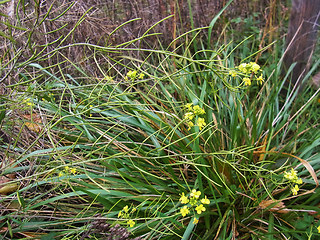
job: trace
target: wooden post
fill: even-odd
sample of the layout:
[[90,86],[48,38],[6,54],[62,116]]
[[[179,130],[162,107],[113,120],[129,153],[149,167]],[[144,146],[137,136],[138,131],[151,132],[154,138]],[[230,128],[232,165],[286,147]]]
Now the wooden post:
[[286,42],[287,49],[284,54],[284,70],[287,71],[293,63],[296,63],[291,75],[291,79],[290,83],[294,85],[297,81],[301,90],[301,82],[303,78],[306,74],[310,68],[312,55],[315,49],[317,41],[317,31],[319,27],[320,21],[320,0],[292,0],[292,7],[291,14]]

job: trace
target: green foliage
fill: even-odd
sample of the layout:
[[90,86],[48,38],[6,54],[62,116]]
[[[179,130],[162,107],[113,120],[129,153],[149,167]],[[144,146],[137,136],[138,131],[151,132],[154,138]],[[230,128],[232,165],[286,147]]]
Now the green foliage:
[[[190,42],[185,42],[173,51],[144,49],[147,59],[134,59],[130,53],[143,50],[126,47],[140,39],[113,46],[103,47],[86,43],[74,44],[67,47],[83,46],[91,50],[95,54],[88,56],[99,72],[92,75],[69,59],[47,66],[41,64],[42,60],[64,52],[63,39],[55,50],[46,53],[42,52],[12,67],[18,74],[20,81],[6,87],[12,90],[12,95],[6,97],[5,112],[1,116],[3,128],[14,139],[12,143],[2,143],[3,159],[12,160],[3,165],[1,174],[4,180],[14,173],[19,175],[5,182],[6,186],[14,183],[0,202],[6,208],[0,218],[0,229],[6,239],[18,239],[23,236],[45,239],[102,239],[110,234],[114,237],[122,235],[147,239],[313,239],[318,237],[319,191],[318,187],[320,134],[317,129],[318,111],[317,92],[308,87],[300,94],[294,89],[289,89],[286,97],[281,94],[287,76],[282,78],[280,74],[281,60],[265,52],[256,65],[254,58],[267,48],[249,52],[243,51],[242,46],[247,45],[254,49],[257,39],[248,38],[239,43],[218,43],[215,49],[191,48],[197,34],[196,30],[189,33],[195,38]],[[102,68],[95,56],[103,56],[107,64]],[[318,60],[309,74],[320,64]]]

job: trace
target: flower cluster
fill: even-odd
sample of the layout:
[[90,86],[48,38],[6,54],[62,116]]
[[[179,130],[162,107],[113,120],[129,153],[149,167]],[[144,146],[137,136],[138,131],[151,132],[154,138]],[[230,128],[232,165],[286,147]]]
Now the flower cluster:
[[258,73],[262,71],[257,63],[253,62],[249,62],[251,63],[243,63],[238,66],[233,70],[231,70],[229,71],[229,75],[232,77],[236,77],[239,75],[243,76],[242,80],[245,86],[249,86],[252,84],[251,81],[252,79],[258,82],[258,84],[262,84],[264,80],[263,78],[263,74],[261,73],[259,77],[258,74]]
[[44,96],[41,100],[44,101],[46,101],[50,99],[51,100],[55,101],[56,100],[53,93],[49,93],[49,94]]
[[134,80],[137,78],[139,79],[143,79],[145,75],[144,74],[144,73],[137,74],[139,73],[135,70],[134,71],[130,70],[131,71],[128,71],[126,76],[125,79],[126,80],[130,79],[131,80],[133,81]]
[[[179,196],[181,196],[179,200],[182,204],[186,204],[184,206],[180,208],[180,212],[183,217],[184,217],[190,213],[190,209],[192,209],[197,212],[196,213],[200,215],[202,212],[206,211],[206,208],[203,206],[210,204],[210,200],[205,196],[203,196],[205,197],[200,199],[201,193],[202,192],[195,190],[197,189],[193,189],[190,193],[189,196],[186,196],[185,193],[183,193]],[[195,217],[193,222],[195,225],[198,221],[197,217],[196,219]]]
[[31,107],[35,105],[34,104],[31,99],[32,98],[26,98],[28,99],[23,99],[22,104],[26,105]]
[[301,178],[298,178],[297,173],[297,171],[292,168],[291,169],[291,170],[287,172],[284,172],[284,178],[289,181],[289,183],[291,186],[291,190],[293,195],[297,195],[298,191],[300,190],[298,184],[302,184],[303,183]]
[[64,171],[60,171],[58,175],[58,177],[61,177],[65,175],[71,174],[75,175],[77,173],[76,168],[70,168],[69,166],[65,166],[64,169]]
[[[185,113],[184,118],[185,119],[188,126],[188,130],[189,130],[194,126],[198,126],[201,131],[203,127],[206,126],[205,119],[198,116],[205,114],[205,111],[198,105],[193,106],[192,102],[185,105],[185,106],[188,112]],[[193,121],[196,117],[196,121],[194,123]]]
[[129,220],[126,221],[127,225],[131,227],[133,227],[135,225],[135,221],[134,221],[131,219],[130,219],[130,215],[134,213],[136,210],[136,208],[132,208],[130,211],[130,209],[127,204],[120,212],[119,210],[118,217],[118,218],[129,219]]

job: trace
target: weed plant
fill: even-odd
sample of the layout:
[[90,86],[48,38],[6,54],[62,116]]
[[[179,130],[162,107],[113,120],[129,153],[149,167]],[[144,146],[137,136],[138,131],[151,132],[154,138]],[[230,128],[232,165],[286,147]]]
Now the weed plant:
[[[175,51],[126,48],[129,43],[105,47],[82,43],[78,44],[91,49],[93,61],[97,55],[104,56],[109,68],[103,68],[96,62],[100,78],[90,75],[75,63],[68,60],[51,66],[42,66],[40,62],[25,62],[24,67],[19,73],[20,81],[6,87],[13,90],[10,96],[3,95],[1,101],[1,129],[11,140],[10,144],[2,141],[2,164],[1,181],[5,183],[1,199],[0,232],[4,239],[183,239],[316,239],[320,236],[319,210],[320,192],[318,188],[320,133],[317,129],[319,116],[317,97],[318,92],[309,87],[298,94],[297,88],[287,89],[287,95],[281,95],[287,76],[281,77],[281,58],[264,56],[263,61],[255,63],[255,58],[260,51],[242,55],[241,46],[256,42],[250,38],[244,39],[242,44],[226,43],[217,43],[214,49],[199,48],[191,49],[198,30],[189,33],[195,38],[188,42],[183,42]],[[145,51],[146,59],[133,59],[131,52]],[[65,47],[60,47],[44,55],[43,59],[56,54]],[[74,77],[65,69],[65,65],[71,66]],[[310,76],[319,65],[319,60],[310,71]],[[281,43],[273,48],[280,51]]]

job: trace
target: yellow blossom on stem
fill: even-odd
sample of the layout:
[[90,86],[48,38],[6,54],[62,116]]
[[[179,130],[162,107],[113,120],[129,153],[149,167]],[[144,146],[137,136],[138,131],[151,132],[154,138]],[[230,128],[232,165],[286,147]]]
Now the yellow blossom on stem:
[[245,63],[243,63],[239,65],[238,68],[241,72],[246,74],[247,72],[248,74],[247,64]]
[[185,206],[181,208],[180,211],[181,215],[184,217],[188,214],[189,214],[190,211],[189,210],[187,206]]
[[197,124],[196,124],[199,128],[201,131],[203,127],[207,125],[206,124],[204,118],[200,118],[200,116],[197,120]]
[[206,210],[206,208],[202,205],[204,204],[201,204],[194,209],[196,210],[198,214],[200,214]]
[[197,189],[193,189],[190,194],[190,196],[196,199],[198,199],[200,197],[201,193],[202,192],[195,190]]
[[65,174],[63,172],[59,172],[58,177],[61,177]]
[[193,107],[193,111],[195,115],[200,115],[205,114],[204,108],[203,110],[200,106],[197,105]]
[[137,74],[137,71],[131,71],[131,70],[127,73],[127,77],[132,78],[130,79],[135,79]]
[[193,121],[194,115],[192,112],[187,112],[186,114],[185,112],[184,119],[191,121],[192,119]]
[[181,196],[182,197],[178,200],[183,204],[187,204],[189,201],[188,197],[184,195],[186,194],[182,193]]
[[127,213],[128,213],[128,205],[126,205],[123,209],[124,212]]
[[76,174],[76,168],[71,168],[70,171],[70,173],[75,174]]
[[257,72],[260,68],[260,67],[257,63],[253,62],[250,63],[252,72],[257,73]]
[[184,106],[190,111],[192,111],[192,103],[189,103]]
[[189,130],[190,130],[192,126],[193,127],[194,126],[193,122],[189,121],[188,123],[187,121],[188,129]]
[[140,73],[138,77],[139,79],[143,79],[145,75],[144,73]]
[[299,190],[299,189],[298,185],[295,185],[291,190],[293,195],[297,195],[297,194]]
[[207,197],[206,195],[205,198],[204,198],[200,200],[202,204],[210,204],[210,201]]
[[284,177],[290,181],[294,181],[297,180],[297,171],[292,168],[291,167],[291,171],[290,172],[286,172],[284,173]]
[[319,234],[320,232],[320,224],[317,228],[318,232]]
[[131,227],[132,227],[136,224],[135,223],[134,221],[130,219],[130,220],[127,221],[127,224]]
[[229,75],[233,76],[231,77],[236,77],[237,76],[237,72],[234,70],[230,70],[229,73]]
[[298,178],[298,179],[293,182],[297,184],[302,184],[303,183],[301,178]]
[[264,81],[262,74],[256,79],[258,82],[258,84],[262,84]]
[[193,224],[197,224],[199,221],[196,217],[195,219],[194,217]]
[[244,80],[243,81],[245,85],[246,86],[250,86],[251,85],[251,81],[250,78],[246,77],[242,79]]

